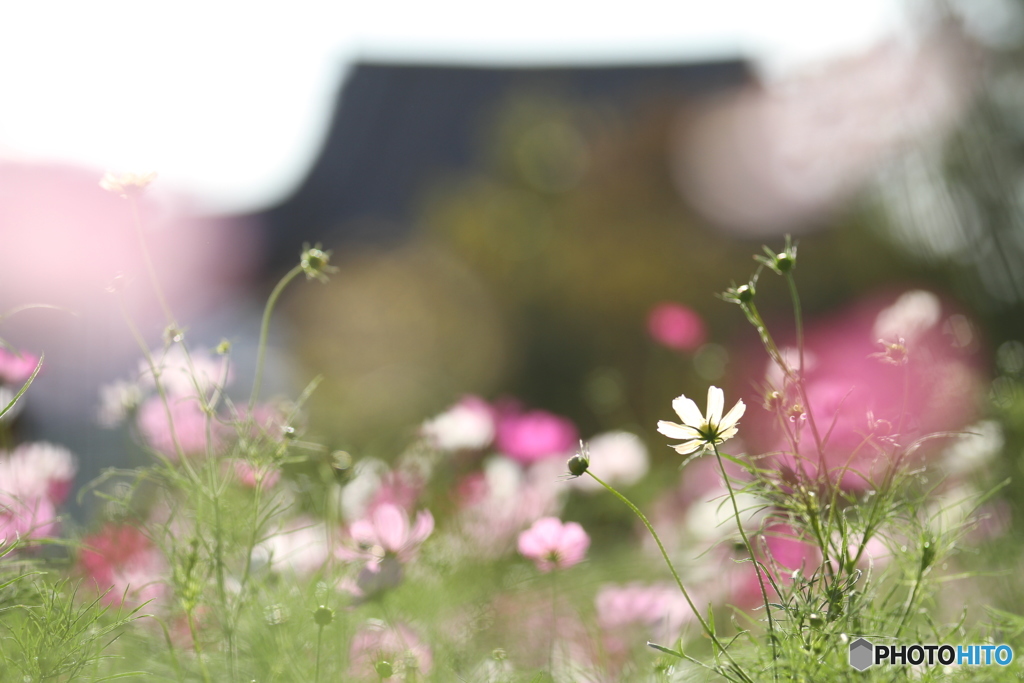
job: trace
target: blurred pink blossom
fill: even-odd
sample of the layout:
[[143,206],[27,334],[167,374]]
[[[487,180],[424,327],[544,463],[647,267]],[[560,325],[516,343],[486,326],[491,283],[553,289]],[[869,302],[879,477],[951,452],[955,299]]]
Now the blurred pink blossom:
[[290,427],[284,407],[274,403],[258,403],[250,414],[248,407],[240,407],[235,412],[232,421],[240,432],[252,419],[251,432],[252,437],[266,437],[278,443],[285,438],[286,430]]
[[154,599],[158,599],[166,593],[166,586],[163,580],[166,570],[166,564],[160,552],[143,532],[133,526],[108,523],[97,533],[84,538],[78,560],[79,567],[83,574],[94,582],[98,590],[105,593],[102,599],[106,604],[119,605],[123,600],[128,604],[137,605]]
[[253,558],[258,561],[268,563],[273,571],[280,573],[290,572],[300,576],[309,576],[321,570],[330,558],[330,532],[324,523],[308,517],[296,517],[286,523],[253,549]]
[[281,477],[281,471],[269,465],[255,465],[243,459],[233,459],[230,465],[238,482],[249,488],[257,488],[268,489],[274,487]]
[[476,396],[469,395],[464,397],[445,412],[423,423],[420,433],[434,448],[447,451],[483,449],[490,445],[495,435],[495,417],[493,408],[484,400]]
[[[822,560],[820,550],[814,545],[801,539],[793,527],[780,523],[773,523],[766,527],[756,540],[751,536],[751,542],[755,547],[755,553],[776,584],[783,585],[792,581],[794,573],[798,571],[806,577],[819,570]],[[763,604],[760,583],[754,566],[750,562],[736,563],[712,581],[729,604],[749,609]],[[764,587],[770,600],[775,599],[776,594],[767,575],[764,579]],[[746,551],[739,551],[742,556]]]
[[563,470],[563,463],[555,460],[541,461],[526,469],[514,461],[503,457],[494,457],[486,460],[483,472],[468,475],[457,485],[456,498],[460,506],[459,526],[464,536],[470,543],[474,554],[494,558],[499,557],[512,550],[519,532],[541,517],[557,514],[560,508],[560,494],[565,493],[565,487],[559,485],[558,476]]
[[[961,429],[976,416],[977,398],[982,388],[977,362],[970,357],[964,344],[956,345],[943,332],[940,322],[948,314],[933,295],[917,290],[889,300],[890,306],[880,306],[876,300],[807,328],[805,357],[814,357],[814,364],[805,366],[806,407],[789,384],[772,386],[780,393],[791,438],[779,428],[779,415],[755,410],[748,433],[762,451],[783,451],[776,464],[791,476],[816,477],[822,457],[830,477],[851,491],[873,488],[889,468],[891,451],[906,447],[925,434]],[[820,435],[829,437],[820,456],[809,425],[812,419]],[[766,378],[779,382],[781,375],[770,368]],[[879,346],[877,334],[883,332],[892,336]],[[929,455],[936,447],[919,449],[918,454]],[[799,440],[795,449],[790,438]]]
[[54,504],[45,498],[12,499],[0,493],[2,509],[0,509],[0,543],[12,542],[15,538],[28,539],[41,539],[55,536],[59,529],[58,519]]
[[423,488],[423,483],[412,473],[399,470],[392,470],[382,474],[379,486],[368,503],[367,511],[371,512],[381,505],[390,504],[401,508],[410,513],[414,511],[418,499]]
[[352,638],[349,656],[351,672],[358,680],[380,681],[383,677],[376,668],[382,662],[386,662],[391,668],[392,676],[401,680],[418,680],[420,676],[429,675],[433,664],[432,653],[430,649],[409,626],[399,623],[388,625],[380,621],[372,620],[363,625]]
[[574,424],[566,418],[541,410],[522,412],[515,406],[507,405],[498,414],[496,446],[498,451],[523,464],[528,464],[545,458],[566,456],[574,450],[578,442],[578,433]]
[[18,535],[24,538],[41,538],[54,534],[57,529],[56,506],[63,502],[70,491],[77,468],[74,456],[65,448],[44,442],[22,444],[5,457],[0,456],[0,536],[5,538]]
[[650,335],[655,341],[671,349],[686,351],[695,350],[705,342],[707,334],[704,323],[700,316],[690,308],[677,303],[669,302],[664,302],[655,306],[650,312],[647,319],[647,328]]
[[531,528],[521,533],[518,540],[518,550],[524,556],[532,560],[541,571],[547,572],[557,568],[562,569],[575,565],[582,561],[590,544],[590,538],[579,524],[574,522],[563,523],[558,518],[546,517],[536,521]]
[[39,357],[23,352],[19,355],[0,346],[0,383],[23,384],[32,374],[39,361]]
[[[233,373],[227,356],[218,356],[208,350],[194,349],[187,352],[181,344],[175,344],[167,349],[162,356],[157,355],[154,360],[161,385],[169,395],[180,398],[189,397],[197,398],[201,393],[209,398],[213,391],[229,385],[233,378]],[[138,376],[143,387],[154,387],[153,370],[145,359],[139,362]]]
[[350,560],[365,560],[367,569],[377,571],[385,557],[391,556],[404,563],[414,558],[419,547],[432,532],[434,527],[434,518],[428,510],[419,511],[411,527],[405,510],[393,504],[385,503],[378,506],[370,512],[368,517],[352,523],[349,528],[349,535],[354,546],[342,546],[336,552],[339,558]]
[[[185,455],[193,455],[204,454],[207,449],[207,417],[196,399],[176,398],[168,396],[169,410],[174,427],[173,433],[177,438],[177,443]],[[168,412],[160,396],[153,396],[140,406],[136,420],[139,431],[148,445],[173,461],[177,459],[178,455],[168,417]],[[210,432],[212,439],[211,447],[216,451],[222,444],[224,427],[211,417]]]
[[683,626],[695,620],[693,613],[677,586],[669,584],[650,584],[632,583],[625,585],[605,585],[596,593],[595,602],[598,623],[602,629],[612,631],[635,625],[646,627],[649,635],[657,640],[669,642],[678,637]]

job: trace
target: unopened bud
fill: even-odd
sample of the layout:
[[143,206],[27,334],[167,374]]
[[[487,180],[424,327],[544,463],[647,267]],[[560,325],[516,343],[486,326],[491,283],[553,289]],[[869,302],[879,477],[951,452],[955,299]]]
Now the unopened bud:
[[323,627],[331,624],[334,618],[334,610],[328,607],[322,605],[315,610],[313,614],[314,621],[318,626]]
[[586,473],[589,467],[590,459],[587,446],[581,440],[579,450],[568,460],[567,465],[570,474],[574,477],[578,477]]

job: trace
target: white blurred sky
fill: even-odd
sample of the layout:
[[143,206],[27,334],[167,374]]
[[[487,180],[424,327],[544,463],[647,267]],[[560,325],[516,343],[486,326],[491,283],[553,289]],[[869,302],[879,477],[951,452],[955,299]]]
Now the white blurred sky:
[[668,63],[714,57],[747,57],[771,78],[857,52],[899,31],[905,22],[899,0],[637,0],[616,3],[546,0],[488,3],[466,0],[394,0],[371,2],[292,0],[288,3],[229,0],[84,0],[26,1],[0,1],[0,159],[58,160],[118,171],[158,170],[164,187],[187,193],[208,211],[256,211],[284,197],[300,182],[321,143],[340,81],[354,59],[467,64],[571,64]]

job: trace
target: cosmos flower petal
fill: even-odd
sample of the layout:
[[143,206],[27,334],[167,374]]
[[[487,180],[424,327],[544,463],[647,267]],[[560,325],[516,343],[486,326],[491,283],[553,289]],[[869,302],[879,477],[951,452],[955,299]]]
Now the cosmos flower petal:
[[706,423],[714,428],[721,423],[724,406],[724,393],[722,389],[711,385],[708,390]]
[[389,503],[383,503],[372,513],[372,522],[380,545],[390,552],[398,552],[409,539],[409,526],[407,517],[403,509]]
[[719,433],[719,442],[724,442],[734,437],[738,432],[738,426],[733,426]]
[[680,425],[672,422],[664,421],[658,421],[658,432],[670,438],[683,440],[696,439],[701,438],[701,434],[696,428],[686,425]]
[[745,411],[745,403],[740,399],[727,414],[722,419],[720,423],[720,428],[725,431],[736,426],[739,420],[743,415]]
[[692,453],[700,449],[704,444],[704,440],[692,440],[672,447],[680,454],[685,455]]
[[700,429],[704,422],[704,418],[699,409],[692,399],[687,398],[685,395],[681,395],[672,401],[672,407],[685,425]]

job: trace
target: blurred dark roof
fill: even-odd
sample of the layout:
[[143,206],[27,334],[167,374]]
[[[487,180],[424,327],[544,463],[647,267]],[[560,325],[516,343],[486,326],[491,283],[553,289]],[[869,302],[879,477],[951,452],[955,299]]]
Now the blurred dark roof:
[[348,243],[387,243],[407,232],[421,181],[432,174],[468,168],[479,155],[477,134],[481,117],[512,90],[540,89],[584,102],[621,107],[651,96],[695,97],[752,81],[749,65],[740,59],[664,66],[625,66],[534,68],[500,68],[357,64],[341,87],[333,118],[322,151],[300,187],[291,197],[257,217],[266,230],[269,250],[267,266],[274,271],[291,266],[304,241],[321,241],[328,247]]

